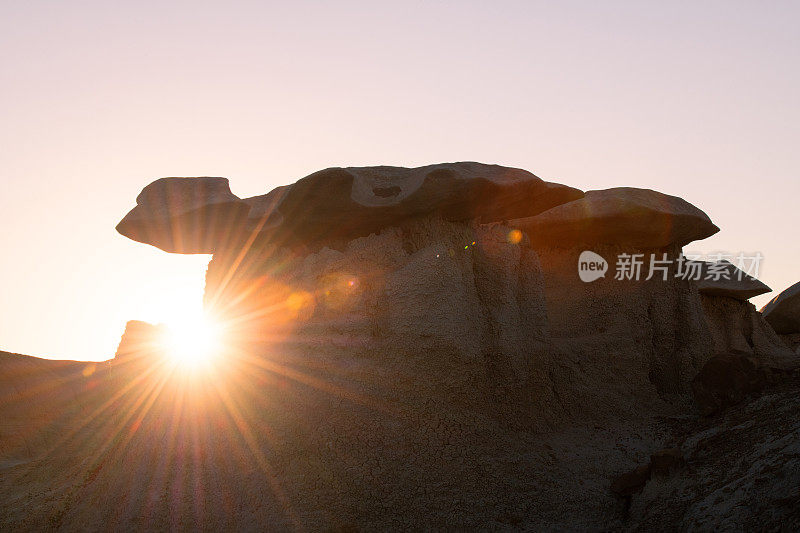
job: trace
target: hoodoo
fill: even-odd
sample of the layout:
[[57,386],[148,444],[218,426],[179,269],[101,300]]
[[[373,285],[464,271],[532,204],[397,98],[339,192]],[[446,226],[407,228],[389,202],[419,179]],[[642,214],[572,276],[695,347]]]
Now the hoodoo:
[[[262,529],[265,523],[278,530],[496,529],[595,530],[754,528],[798,523],[786,491],[800,482],[793,451],[798,436],[796,378],[794,288],[789,288],[759,313],[747,299],[770,289],[728,263],[687,262],[681,247],[717,233],[718,228],[701,209],[680,198],[645,189],[619,188],[587,192],[541,179],[524,170],[464,161],[411,168],[381,166],[325,169],[256,197],[240,199],[231,192],[226,178],[164,178],[147,185],[117,229],[124,235],[172,253],[211,253],[203,304],[224,330],[224,349],[205,372],[164,357],[163,328],[131,320],[112,364],[77,370],[85,381],[73,391],[86,413],[60,412],[77,429],[65,436],[41,432],[0,449],[0,460],[26,465],[0,480],[10,491],[42,477],[38,453],[51,449],[46,483],[70,486],[66,503],[51,501],[44,490],[30,489],[42,519],[7,511],[3,524],[99,529],[112,522],[156,528]],[[34,400],[10,412],[14,421],[38,409]],[[716,494],[720,486],[734,487],[726,497],[698,502],[697,494]],[[581,257],[591,257],[592,276],[581,276]],[[728,468],[747,453],[747,473]],[[92,449],[90,461],[74,450]]]

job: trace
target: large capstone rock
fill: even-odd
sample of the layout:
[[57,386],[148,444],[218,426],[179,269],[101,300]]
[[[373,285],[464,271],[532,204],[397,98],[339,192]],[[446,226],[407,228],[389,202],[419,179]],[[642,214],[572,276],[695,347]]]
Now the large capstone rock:
[[761,312],[768,323],[774,328],[777,333],[783,334],[800,333],[800,281],[786,289],[761,309]]
[[524,170],[472,162],[459,162],[408,168],[387,166],[334,168],[322,170],[301,179],[292,185],[280,187],[265,195],[245,199],[251,208],[248,225],[251,232],[257,232],[280,244],[299,242],[305,244],[346,242],[355,238],[380,232],[383,228],[395,226],[407,219],[435,214],[448,221],[463,221],[475,219],[485,223],[535,215],[556,206],[582,197],[583,193],[575,188],[547,182]]
[[536,216],[509,222],[514,226],[528,233],[532,243],[539,245],[565,245],[588,246],[597,243],[649,248],[655,248],[676,245],[681,246],[693,241],[706,238],[718,232],[718,228],[703,211],[682,199],[647,189],[623,187],[603,190],[588,191],[583,198],[558,206]]
[[772,291],[769,287],[759,280],[747,274],[728,261],[714,262],[697,261],[692,263],[699,264],[699,274],[696,278],[698,283],[698,290],[702,294],[732,298],[740,300],[745,300]]
[[249,205],[230,192],[228,179],[220,177],[179,178],[170,177],[156,180],[144,188],[137,198],[137,204],[116,227],[119,233],[134,240],[155,246],[167,252],[191,254],[202,253],[211,253],[234,240],[241,230],[250,209]]

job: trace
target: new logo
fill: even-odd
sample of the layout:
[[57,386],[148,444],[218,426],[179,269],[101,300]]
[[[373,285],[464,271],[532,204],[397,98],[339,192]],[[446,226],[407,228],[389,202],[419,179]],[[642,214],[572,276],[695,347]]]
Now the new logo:
[[588,250],[582,252],[579,257],[578,264],[578,272],[580,279],[584,282],[592,282],[604,276],[608,269],[608,263],[603,257],[596,253]]

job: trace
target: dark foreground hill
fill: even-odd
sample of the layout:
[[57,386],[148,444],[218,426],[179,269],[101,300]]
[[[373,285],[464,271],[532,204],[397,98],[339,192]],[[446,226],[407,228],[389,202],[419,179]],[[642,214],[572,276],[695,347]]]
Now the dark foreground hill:
[[[548,432],[515,427],[463,405],[430,404],[414,392],[413,383],[397,383],[388,392],[376,377],[371,383],[355,378],[373,375],[371,365],[341,356],[328,360],[324,368],[312,359],[286,353],[269,355],[269,365],[242,357],[211,376],[191,378],[163,364],[148,368],[58,362],[3,353],[0,363],[1,419],[0,530],[126,530],[163,529],[259,530],[458,529],[727,529],[794,529],[800,524],[800,377],[791,373],[715,417],[665,412],[568,424]],[[20,393],[32,385],[37,394]]]

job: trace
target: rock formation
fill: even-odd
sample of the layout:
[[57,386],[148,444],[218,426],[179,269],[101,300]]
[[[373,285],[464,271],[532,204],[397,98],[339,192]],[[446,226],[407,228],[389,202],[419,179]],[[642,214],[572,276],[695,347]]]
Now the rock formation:
[[762,308],[761,312],[765,319],[774,329],[777,333],[784,334],[793,334],[800,333],[800,281],[786,289],[777,296]]
[[769,287],[757,279],[748,275],[729,262],[725,260],[713,263],[700,261],[691,263],[698,265],[696,278],[699,292],[705,295],[726,297],[741,300],[745,300],[772,291]]
[[[800,526],[796,493],[785,506],[777,495],[800,484],[792,441],[797,433],[797,358],[746,298],[766,287],[755,279],[709,283],[685,277],[681,246],[719,231],[704,212],[679,198],[643,189],[625,188],[586,192],[541,180],[526,171],[476,163],[452,163],[416,168],[378,167],[326,169],[258,197],[238,199],[222,178],[166,179],[147,186],[119,228],[122,233],[172,252],[213,253],[206,277],[205,307],[223,322],[231,339],[222,364],[203,378],[149,369],[157,327],[129,322],[114,364],[101,369],[89,412],[68,436],[33,455],[47,459],[18,465],[0,477],[0,496],[25,491],[37,514],[0,506],[0,524],[6,528],[99,529],[113,523],[134,529],[419,530],[440,529],[611,530],[749,525],[768,528]],[[763,517],[749,516],[740,494],[724,496],[722,486],[734,482],[758,499]],[[755,471],[730,474],[740,440]],[[778,403],[771,426],[763,425],[761,401]],[[783,478],[774,481],[765,474],[777,464]],[[722,449],[727,462],[717,461],[709,450]],[[773,452],[786,455],[782,464],[766,455]],[[583,262],[593,276],[580,277]]]
[[[217,250],[208,268],[205,301],[253,351],[268,342],[293,343],[312,349],[343,349],[350,357],[381,352],[383,364],[400,373],[425,373],[432,395],[447,389],[507,415],[519,424],[518,409],[538,413],[529,424],[544,428],[560,420],[636,410],[689,399],[692,379],[713,354],[736,351],[767,359],[778,366],[793,365],[793,355],[744,299],[768,288],[753,278],[727,279],[740,273],[733,265],[701,266],[701,281],[681,278],[681,246],[719,231],[706,214],[683,199],[644,189],[618,188],[584,193],[566,186],[545,182],[526,171],[477,163],[449,163],[416,168],[376,167],[326,169],[260,196],[242,200],[250,208],[245,222],[239,217],[211,247]],[[579,257],[587,247],[616,267],[620,257],[641,258],[640,271],[583,282],[576,273]],[[139,204],[157,203],[155,183],[147,187]],[[476,400],[468,391],[478,391],[497,400]],[[186,241],[199,233],[186,225]],[[191,191],[191,182],[181,182],[181,187]]]
[[560,245],[587,246],[598,243],[624,245],[636,248],[658,248],[674,245],[682,246],[696,240],[706,238],[720,231],[704,212],[680,198],[645,189],[623,187],[604,190],[588,191],[583,198],[565,203],[535,217],[512,221],[512,225],[518,227],[527,233],[533,243],[545,246],[556,244]]
[[397,226],[409,219],[437,215],[448,221],[476,220],[485,223],[532,215],[583,196],[582,191],[562,185],[546,182],[524,170],[472,162],[459,162],[408,168],[382,166],[374,167],[330,168],[315,173],[265,195],[244,199],[251,207],[249,226],[279,245],[302,243],[303,247],[318,244],[343,244],[355,238],[377,233],[383,228]]
[[167,252],[182,253],[213,253],[219,244],[227,241],[242,223],[249,212],[249,206],[230,192],[227,179],[218,177],[184,178],[169,177],[157,180],[145,187],[136,199],[137,205],[122,220],[117,227],[118,232],[134,240],[154,245]]
[[160,339],[164,334],[163,328],[142,321],[132,320],[127,323],[119,345],[115,354],[114,363],[119,364],[137,360],[142,357],[148,357],[162,350]]
[[714,414],[741,402],[747,394],[761,391],[765,387],[767,380],[767,375],[757,359],[734,353],[726,353],[713,356],[703,367],[693,381],[692,385],[693,393],[701,412],[706,415]]
[[713,353],[734,353],[751,354],[770,366],[777,368],[789,368],[797,364],[797,356],[786,345],[750,302],[723,296],[714,296],[703,294],[701,300],[707,324],[713,340]]

